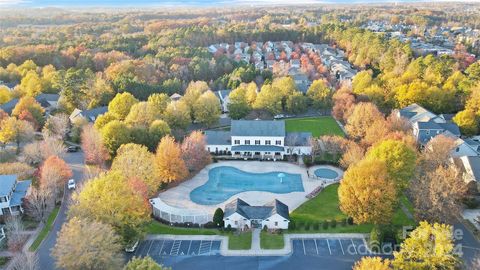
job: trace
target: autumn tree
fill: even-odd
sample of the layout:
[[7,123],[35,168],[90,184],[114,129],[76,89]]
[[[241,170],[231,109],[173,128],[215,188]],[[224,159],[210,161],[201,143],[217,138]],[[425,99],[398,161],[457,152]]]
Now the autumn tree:
[[22,153],[23,157],[23,161],[32,165],[38,165],[51,156],[57,156],[63,158],[66,153],[67,149],[62,140],[56,137],[44,136],[44,140],[40,141],[35,141],[24,146]]
[[383,161],[386,165],[389,179],[393,180],[400,189],[407,187],[409,182],[414,177],[416,162],[416,154],[414,150],[403,142],[394,140],[385,140],[374,146],[366,153],[366,158],[375,161]]
[[378,257],[363,257],[361,260],[356,262],[353,268],[353,270],[393,270],[390,266],[390,261],[387,259],[383,260],[382,258]]
[[103,142],[103,138],[101,134],[91,125],[87,125],[82,129],[81,139],[82,149],[84,153],[85,161],[86,164],[91,164],[99,166],[103,166],[104,162],[109,159],[109,155],[108,151]]
[[343,86],[333,94],[332,99],[333,104],[332,111],[332,116],[336,119],[340,121],[346,122],[352,111],[354,107],[356,101],[355,97],[349,88],[345,86]]
[[149,142],[147,145],[150,151],[155,151],[158,144],[163,137],[167,135],[170,135],[172,132],[169,126],[165,121],[161,120],[155,120],[150,126],[148,131],[149,135]]
[[43,126],[42,133],[47,137],[56,137],[63,140],[67,134],[69,130],[69,119],[67,115],[65,114],[57,114],[49,117],[45,123],[44,128]]
[[91,269],[110,269],[114,270],[122,268],[123,262],[123,257],[121,253],[122,246],[121,242],[121,238],[117,236],[111,226],[95,221],[73,217],[66,223],[62,227],[58,235],[57,241],[52,251],[52,255],[55,260],[56,267],[60,268],[76,270]]
[[193,81],[189,83],[189,84],[182,99],[182,100],[188,108],[188,112],[190,113],[191,121],[195,120],[196,111],[195,106],[195,105],[200,97],[206,92],[210,90],[210,89],[207,83],[203,81]]
[[386,224],[390,222],[394,212],[395,207],[397,203],[397,195],[395,185],[393,181],[389,179],[387,169],[385,163],[381,161],[364,160],[351,166],[345,173],[338,190],[340,209],[346,214],[352,217],[356,223]]
[[130,111],[126,117],[125,120],[126,123],[132,126],[148,127],[154,121],[161,118],[162,114],[161,108],[155,106],[155,104],[147,102],[140,102],[135,104],[131,107]]
[[53,191],[49,188],[45,187],[32,187],[30,192],[25,199],[25,207],[27,215],[40,222],[45,223],[50,213],[53,209],[55,205],[55,199]]
[[478,132],[478,126],[479,124],[478,117],[473,110],[464,110],[459,112],[458,112],[453,119],[453,120],[459,127],[463,135],[468,136],[472,136],[477,134]]
[[365,137],[366,131],[371,124],[385,117],[382,114],[373,103],[363,103],[363,102],[356,105],[353,109],[352,114],[348,117],[346,126],[345,127],[349,136],[356,139],[360,139]]
[[157,149],[155,159],[155,163],[157,170],[157,174],[161,181],[167,183],[183,179],[188,176],[188,170],[186,166],[185,162],[182,158],[182,152],[180,147],[171,136],[164,136],[160,142]]
[[122,145],[130,142],[131,138],[131,132],[129,128],[125,123],[118,120],[110,121],[106,126],[102,128],[101,133],[105,147],[107,148],[110,155],[110,157],[114,157],[118,148]]
[[450,165],[450,159],[452,150],[455,148],[455,142],[453,138],[445,136],[441,134],[431,139],[424,148],[419,158],[419,172],[423,172],[433,171],[440,166],[447,167]]
[[9,251],[16,252],[20,251],[28,237],[28,236],[24,234],[25,228],[22,221],[20,216],[11,215],[6,218],[4,228],[7,240],[7,246]]
[[420,224],[415,230],[411,232],[408,238],[401,244],[400,251],[394,253],[394,257],[392,264],[395,269],[458,269],[460,262],[458,257],[455,253],[454,241],[452,233],[452,227],[448,225],[435,223],[433,225],[426,222],[420,222]]
[[148,151],[146,147],[141,145],[129,143],[121,146],[117,151],[117,155],[112,164],[112,170],[115,170],[121,173],[126,179],[138,178],[146,184],[148,188],[148,193],[151,197],[159,188],[162,181],[155,175],[154,159],[154,155]]
[[281,112],[282,110],[282,94],[270,85],[263,85],[261,90],[259,94],[257,96],[255,102],[253,106],[254,109],[263,109],[268,111],[273,114],[277,114]]
[[81,192],[73,196],[74,203],[70,209],[69,214],[70,217],[90,218],[113,226],[119,235],[121,235],[125,243],[126,243],[137,237],[143,224],[148,221],[150,212],[147,201],[138,193],[129,186],[128,179],[119,172],[115,171],[111,171],[100,175],[96,178],[85,183]]
[[11,260],[9,267],[9,269],[14,270],[40,270],[39,260],[37,254],[33,252],[20,252],[15,255]]
[[183,101],[182,100],[178,101],[169,103],[164,113],[164,119],[172,129],[178,129],[182,130],[186,129],[191,122],[190,111],[188,105]]
[[220,102],[219,100],[212,91],[207,91],[198,98],[193,107],[194,109],[194,115],[195,119],[198,123],[202,124],[207,127],[210,127],[218,122],[220,117],[221,111]]
[[44,115],[45,111],[37,101],[32,97],[27,96],[20,99],[16,105],[12,112],[12,116],[16,116],[18,119],[23,117],[27,119],[24,120],[29,120],[34,128],[38,129],[43,126],[44,122]]
[[311,85],[308,90],[307,92],[307,96],[311,99],[314,107],[318,109],[324,109],[330,106],[331,102],[331,91],[324,80],[315,80]]
[[240,119],[244,117],[251,111],[253,103],[255,102],[257,88],[256,84],[253,82],[249,84],[242,84],[231,92],[229,95],[229,102],[227,106],[228,108],[229,114],[232,119]]
[[127,264],[124,268],[124,270],[171,270],[171,268],[163,267],[165,266],[160,265],[153,260],[150,256],[148,256],[141,258],[137,257],[133,257]]
[[23,120],[19,120],[14,117],[10,117],[3,120],[0,124],[0,142],[4,144],[12,142],[17,144],[17,155],[20,151],[20,143],[27,142],[33,139],[34,134],[34,130],[31,124]]
[[340,164],[343,168],[347,169],[348,168],[352,165],[360,161],[364,158],[365,154],[365,149],[358,144],[354,142],[351,142],[347,147],[346,151],[343,154],[340,160]]
[[69,166],[62,159],[57,156],[51,156],[45,160],[40,169],[40,183],[42,187],[49,189],[53,192],[54,197],[57,198],[60,194],[67,180],[73,176],[73,173]]
[[0,86],[0,105],[6,103],[11,100],[12,96],[9,89],[8,88],[4,86]]
[[182,153],[182,157],[184,161],[186,166],[190,172],[198,171],[202,169],[211,162],[210,154],[206,149],[206,140],[204,135],[199,131],[193,131],[190,135],[186,137],[181,146]]
[[125,93],[118,94],[114,97],[110,103],[109,102],[108,109],[109,113],[119,120],[124,120],[127,116],[131,110],[132,106],[139,102],[133,95],[127,92],[123,92]]

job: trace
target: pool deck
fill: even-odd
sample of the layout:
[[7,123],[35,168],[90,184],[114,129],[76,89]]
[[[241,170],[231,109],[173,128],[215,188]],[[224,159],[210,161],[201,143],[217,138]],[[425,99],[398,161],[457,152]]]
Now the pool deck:
[[[314,178],[314,170],[320,168],[326,168],[333,169],[343,176],[343,172],[339,169],[331,166],[315,166],[308,169],[311,177],[310,179],[307,174],[307,168],[285,162],[249,161],[221,161],[209,165],[191,179],[184,182],[177,186],[160,193],[158,197],[167,204],[174,207],[199,210],[208,214],[212,214],[218,208],[224,208],[224,205],[237,198],[241,199],[252,205],[263,205],[275,199],[277,199],[289,206],[289,210],[292,211],[308,200],[306,196],[323,183],[334,182],[331,180]],[[190,199],[190,192],[194,189],[204,184],[208,181],[208,173],[210,169],[222,166],[231,166],[247,172],[258,173],[265,173],[275,171],[301,175],[304,189],[304,192],[293,192],[285,194],[281,194],[259,191],[249,191],[240,193],[232,196],[224,202],[214,205],[202,205],[194,203]]]

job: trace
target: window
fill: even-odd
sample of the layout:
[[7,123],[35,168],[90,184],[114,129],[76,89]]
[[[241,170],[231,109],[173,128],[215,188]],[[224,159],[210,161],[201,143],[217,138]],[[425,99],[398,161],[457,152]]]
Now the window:
[[238,225],[238,221],[235,221],[234,224],[237,225]]
[[456,149],[456,152],[459,152],[460,148],[458,146]]
[[261,144],[260,140],[255,140],[255,145],[260,145]]
[[265,145],[271,145],[271,141],[270,140],[266,140],[265,143]]
[[429,135],[430,135],[430,130],[426,130],[426,134]]
[[239,143],[240,145],[240,140],[234,140],[234,144],[238,145]]
[[276,143],[276,145],[281,145],[281,140],[277,140]]
[[250,145],[250,140],[245,140],[245,145]]
[[206,148],[208,149],[208,152],[210,152],[210,147]]
[[278,222],[274,222],[276,223],[273,225],[278,226]]

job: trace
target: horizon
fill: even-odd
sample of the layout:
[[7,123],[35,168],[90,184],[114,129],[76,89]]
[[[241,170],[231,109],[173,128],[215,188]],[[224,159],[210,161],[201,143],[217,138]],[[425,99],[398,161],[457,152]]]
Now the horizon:
[[62,0],[58,1],[52,0],[0,0],[0,8],[65,8],[80,7],[125,8],[164,7],[172,6],[195,7],[213,7],[217,6],[226,7],[227,5],[234,6],[293,6],[301,4],[316,5],[343,5],[394,4],[410,4],[433,3],[480,3],[480,0],[472,0],[468,1],[460,0],[439,0],[435,1],[429,0],[344,0],[300,0],[293,3],[288,0],[235,0],[231,1],[221,0],[199,0],[171,1],[129,0],[105,0],[101,1],[85,0],[80,3],[77,2],[73,3],[67,0]]

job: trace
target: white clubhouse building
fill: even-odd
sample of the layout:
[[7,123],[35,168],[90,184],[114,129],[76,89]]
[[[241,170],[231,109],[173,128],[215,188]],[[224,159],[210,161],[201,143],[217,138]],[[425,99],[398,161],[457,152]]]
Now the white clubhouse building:
[[275,200],[262,206],[252,206],[240,199],[237,199],[232,201],[225,206],[224,217],[224,224],[225,228],[229,227],[239,229],[259,228],[278,229],[288,229],[288,225],[290,221],[288,206],[278,200]]
[[214,154],[232,155],[233,157],[244,158],[273,159],[281,159],[286,155],[309,155],[311,152],[310,140],[312,136],[311,133],[303,132],[286,132],[285,127],[285,121],[281,120],[233,120],[231,124],[231,131],[225,131],[209,130],[205,132],[207,143],[207,150]]

